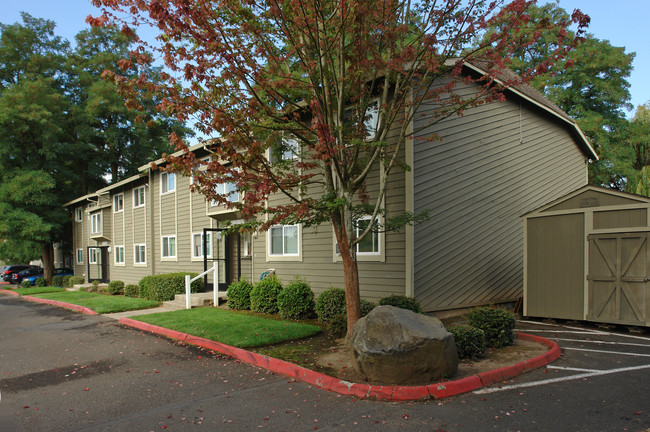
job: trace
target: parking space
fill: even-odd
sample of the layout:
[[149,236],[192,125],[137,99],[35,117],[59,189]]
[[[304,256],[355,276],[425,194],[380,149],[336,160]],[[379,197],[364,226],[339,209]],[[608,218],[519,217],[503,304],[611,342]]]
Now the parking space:
[[545,337],[558,343],[563,352],[562,357],[552,364],[547,366],[542,377],[539,373],[524,375],[514,382],[499,386],[493,386],[475,391],[474,394],[486,394],[516,390],[533,387],[546,386],[557,383],[586,380],[609,375],[625,374],[625,379],[634,379],[634,374],[638,374],[638,378],[647,381],[650,376],[650,336],[646,334],[631,334],[622,329],[618,331],[607,331],[584,325],[565,325],[525,320],[518,322],[518,331]]

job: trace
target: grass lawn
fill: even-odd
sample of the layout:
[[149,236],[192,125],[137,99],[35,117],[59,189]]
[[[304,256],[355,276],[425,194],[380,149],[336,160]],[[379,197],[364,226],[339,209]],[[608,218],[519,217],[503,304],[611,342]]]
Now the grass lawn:
[[30,295],[42,293],[64,292],[65,290],[64,288],[56,287],[32,287],[28,288],[18,288],[13,290],[21,295]]
[[315,325],[297,322],[272,319],[254,315],[215,308],[195,308],[193,309],[159,313],[133,317],[133,319],[219,342],[236,347],[245,348],[255,347],[279,343],[285,341],[299,339],[318,334],[322,329]]
[[150,308],[158,306],[159,302],[151,300],[119,296],[113,296],[96,293],[90,293],[82,291],[66,291],[35,295],[34,297],[42,298],[70,303],[89,308],[100,314],[111,313]]

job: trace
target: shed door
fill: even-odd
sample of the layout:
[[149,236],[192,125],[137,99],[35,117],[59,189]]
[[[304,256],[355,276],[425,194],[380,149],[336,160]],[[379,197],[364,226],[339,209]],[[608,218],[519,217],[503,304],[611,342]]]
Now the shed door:
[[645,325],[646,319],[646,302],[648,274],[648,233],[617,233],[615,234],[602,234],[589,236],[589,302],[587,319],[595,321],[637,325]]

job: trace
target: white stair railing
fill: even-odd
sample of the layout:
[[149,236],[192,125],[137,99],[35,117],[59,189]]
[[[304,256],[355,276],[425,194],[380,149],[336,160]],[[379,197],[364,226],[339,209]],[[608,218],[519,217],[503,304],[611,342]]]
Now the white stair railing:
[[193,278],[190,278],[190,274],[185,276],[185,283],[186,305],[186,309],[191,309],[191,283],[201,278],[205,275],[212,271],[213,273],[213,304],[215,307],[219,306],[218,288],[219,286],[219,273],[218,262],[215,262],[212,268],[207,270]]

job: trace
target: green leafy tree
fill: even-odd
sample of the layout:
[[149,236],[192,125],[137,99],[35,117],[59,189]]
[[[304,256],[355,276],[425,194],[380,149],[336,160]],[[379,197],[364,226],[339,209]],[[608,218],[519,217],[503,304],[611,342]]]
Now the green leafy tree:
[[[90,20],[95,26],[117,21],[122,14],[133,15],[123,22],[125,32],[131,33],[130,23],[151,23],[159,32],[156,56],[163,59],[169,72],[160,83],[114,76],[124,90],[155,86],[162,96],[159,107],[184,119],[194,118],[203,135],[217,138],[210,149],[227,164],[202,162],[191,153],[170,160],[172,170],[196,177],[192,187],[221,204],[237,209],[249,222],[238,228],[265,230],[278,223],[308,226],[331,223],[343,263],[348,333],[360,316],[359,277],[356,257],[357,245],[374,232],[400,229],[426,215],[388,212],[383,203],[391,182],[384,181],[373,191],[366,185],[370,175],[382,170],[384,180],[397,171],[407,169],[400,156],[408,139],[420,131],[409,128],[420,107],[427,103],[437,107],[425,128],[475,105],[502,99],[504,87],[488,85],[499,76],[517,43],[510,36],[529,19],[526,11],[531,2],[415,2],[396,0],[277,0],[210,2],[115,0],[94,0],[93,5],[106,7],[103,17]],[[488,23],[504,28],[479,49],[471,49],[472,42]],[[462,74],[463,63],[480,60],[487,70],[486,76],[472,77]],[[231,203],[228,195],[218,193],[216,185],[228,182],[236,184],[244,199]],[[454,92],[455,85],[465,82],[476,82],[476,94],[464,95]],[[128,67],[153,60],[141,51],[133,52]],[[505,79],[505,87],[525,82],[538,72],[534,71],[522,78]],[[586,23],[586,18],[578,12],[566,22]],[[178,150],[187,148],[180,139],[173,138]]]

